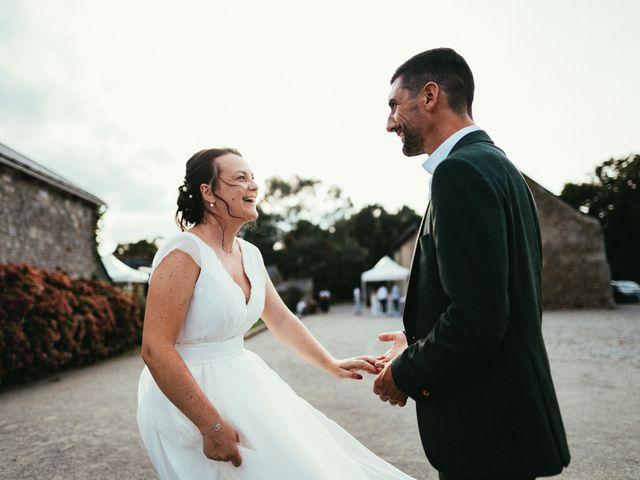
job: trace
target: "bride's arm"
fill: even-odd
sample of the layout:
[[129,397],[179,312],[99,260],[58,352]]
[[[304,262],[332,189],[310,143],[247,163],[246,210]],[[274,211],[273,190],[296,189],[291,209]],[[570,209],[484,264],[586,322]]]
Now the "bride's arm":
[[[205,455],[209,458],[216,460],[231,461],[237,467],[241,462],[237,445],[238,435],[232,427],[226,423],[198,385],[175,347],[175,342],[184,321],[200,269],[187,253],[174,249],[162,261],[153,274],[148,293],[144,322],[141,354],[158,386],[168,399],[193,422],[203,435],[203,444]],[[217,430],[213,427],[219,424],[221,428]]]
[[317,367],[339,378],[361,379],[362,377],[356,370],[363,370],[375,374],[380,371],[373,365],[377,359],[370,357],[361,357],[337,360],[324,348],[299,319],[286,307],[265,271],[266,279],[266,294],[265,307],[261,318],[276,337],[283,343],[291,348],[302,357]]

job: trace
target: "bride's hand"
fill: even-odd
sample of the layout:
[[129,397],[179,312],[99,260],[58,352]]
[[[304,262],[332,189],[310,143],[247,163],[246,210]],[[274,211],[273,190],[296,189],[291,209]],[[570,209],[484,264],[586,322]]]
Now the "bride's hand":
[[339,360],[335,360],[332,365],[331,373],[338,378],[349,378],[359,380],[364,377],[356,372],[360,371],[365,371],[369,373],[377,375],[381,370],[375,366],[376,358],[368,356],[361,356],[359,357],[350,358]]
[[397,331],[395,332],[379,334],[379,340],[383,342],[393,342],[393,344],[389,350],[384,354],[377,357],[375,365],[380,369],[384,367],[384,365],[392,361],[406,349],[408,345],[406,336],[403,331]]
[[206,457],[212,460],[230,462],[236,467],[240,466],[242,462],[238,447],[239,435],[228,423],[221,421],[217,425],[215,424],[200,431],[203,437],[203,451]]

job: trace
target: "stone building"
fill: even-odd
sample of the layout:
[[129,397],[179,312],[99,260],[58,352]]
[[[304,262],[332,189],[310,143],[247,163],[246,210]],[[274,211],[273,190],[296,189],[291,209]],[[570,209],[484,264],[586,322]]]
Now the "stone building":
[[543,296],[545,308],[553,309],[568,308],[610,308],[614,305],[610,283],[610,271],[605,251],[604,237],[600,224],[596,219],[578,211],[534,181],[524,176],[535,199],[539,214],[542,237],[543,255]]
[[[606,258],[603,234],[599,222],[595,219],[579,212],[552,193],[528,177],[524,176],[536,202],[540,221],[543,251],[543,300],[545,309],[598,308],[610,308],[614,305],[611,291],[609,266]],[[413,251],[417,236],[418,224],[404,233],[397,241],[394,253],[394,259],[403,266],[410,267]]]
[[0,143],[0,264],[15,263],[25,263],[49,270],[62,270],[74,278],[104,277],[104,270],[97,254],[96,231],[98,209],[105,205],[103,201],[47,168]]

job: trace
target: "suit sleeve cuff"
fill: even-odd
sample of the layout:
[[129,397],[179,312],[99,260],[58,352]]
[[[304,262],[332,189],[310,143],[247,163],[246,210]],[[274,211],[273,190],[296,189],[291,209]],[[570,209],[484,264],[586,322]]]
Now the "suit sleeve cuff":
[[424,400],[430,397],[431,393],[428,387],[421,382],[415,375],[412,375],[407,367],[407,359],[403,353],[393,361],[390,367],[392,372],[394,382],[399,389],[416,401],[420,400]]

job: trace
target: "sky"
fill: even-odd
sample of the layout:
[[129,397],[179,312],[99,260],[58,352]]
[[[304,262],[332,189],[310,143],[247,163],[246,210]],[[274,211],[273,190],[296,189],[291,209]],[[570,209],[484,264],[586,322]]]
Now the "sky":
[[428,197],[427,175],[420,166],[426,157],[403,157],[399,138],[385,131],[390,76],[403,61],[426,49],[444,46],[455,48],[468,62],[475,76],[474,119],[522,171],[556,194],[566,182],[588,182],[595,166],[608,158],[640,153],[640,37],[637,33],[640,7],[638,0],[514,0],[394,1],[195,1],[0,0],[0,141],[67,178],[108,203],[100,238],[101,254],[112,250],[119,243],[170,236],[175,230],[175,202],[187,158],[204,147],[236,146],[251,166],[260,185],[270,176],[290,177],[297,174],[341,187],[358,208],[376,202],[393,212],[405,203],[422,214]]

